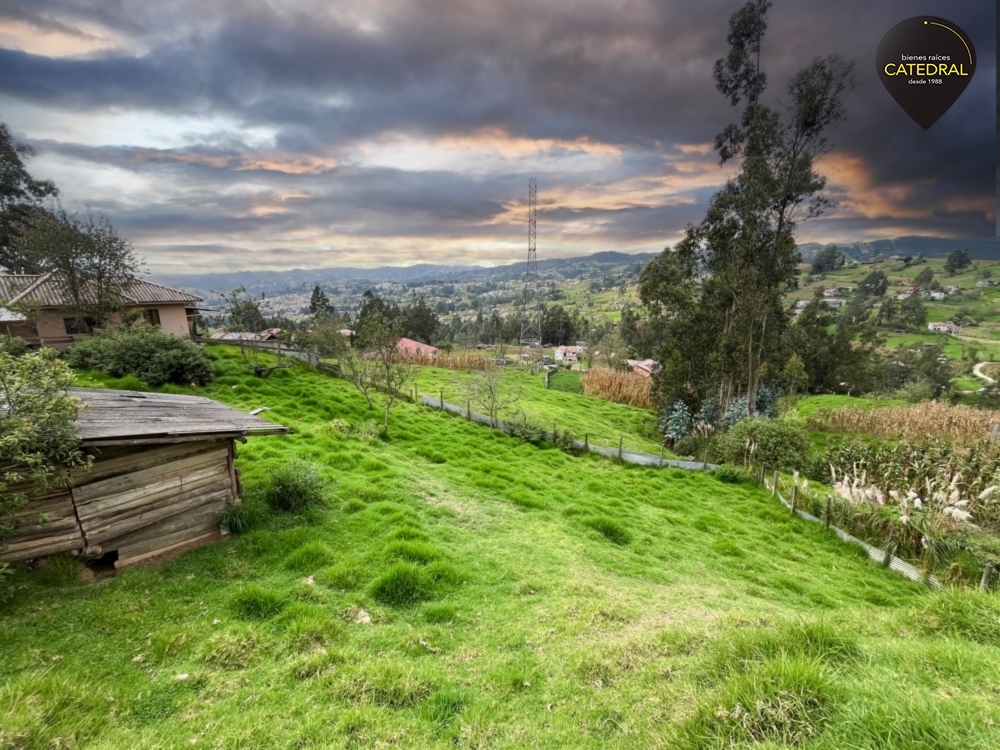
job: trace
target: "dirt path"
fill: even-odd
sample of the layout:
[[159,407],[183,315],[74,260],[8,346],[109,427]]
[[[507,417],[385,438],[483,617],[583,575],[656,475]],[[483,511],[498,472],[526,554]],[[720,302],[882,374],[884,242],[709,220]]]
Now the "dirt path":
[[996,380],[990,377],[983,372],[981,368],[986,365],[995,364],[990,362],[980,362],[973,367],[973,374],[977,377],[983,380],[988,384],[992,384],[996,382]]

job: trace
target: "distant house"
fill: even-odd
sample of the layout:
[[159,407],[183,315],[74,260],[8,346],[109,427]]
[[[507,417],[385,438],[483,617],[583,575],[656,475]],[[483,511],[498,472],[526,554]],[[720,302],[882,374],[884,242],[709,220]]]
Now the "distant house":
[[847,300],[840,298],[825,298],[820,302],[826,307],[834,309],[838,309],[848,304]]
[[433,358],[438,351],[436,347],[404,337],[397,342],[397,349],[402,352],[423,357]]
[[492,345],[484,343],[480,343],[475,347],[479,350],[488,350],[492,349]]
[[960,326],[951,321],[945,322],[934,322],[928,323],[928,328],[931,332],[938,333],[942,333],[952,335],[956,334],[960,330]]
[[[39,275],[22,275],[0,274],[0,306],[4,306],[0,312],[0,335],[21,337],[33,344],[43,344],[53,348],[64,349],[75,341],[89,336],[89,326],[57,275],[48,273]],[[204,298],[142,279],[132,278],[125,287],[120,300],[124,313],[139,312],[145,321],[174,336],[194,336],[198,303]],[[16,310],[21,307],[37,311],[37,315],[26,317]],[[120,313],[111,317],[111,325],[119,324],[122,317]],[[89,304],[94,302],[84,289],[84,302]]]
[[823,290],[823,297],[834,297],[838,295],[840,290],[836,287],[832,288],[828,288]]
[[555,360],[561,362],[574,363],[578,361],[578,355],[579,351],[577,346],[559,346],[554,351]]
[[644,377],[651,377],[659,368],[657,363],[651,359],[639,360],[627,359],[626,362],[633,372]]
[[931,291],[928,296],[933,300],[941,300],[945,299],[946,295],[943,291]]
[[794,309],[800,311],[806,308],[810,304],[810,300],[799,300],[795,302]]
[[286,433],[288,429],[204,397],[98,389],[73,389],[71,393],[86,405],[77,419],[83,448],[95,458],[91,470],[73,469],[69,487],[52,488],[49,494],[31,499],[13,518],[14,530],[0,551],[0,562],[15,562],[68,552],[91,558],[103,558],[119,569],[221,538],[220,520],[229,508],[240,504],[241,482],[235,464],[235,441],[244,441],[248,436]]

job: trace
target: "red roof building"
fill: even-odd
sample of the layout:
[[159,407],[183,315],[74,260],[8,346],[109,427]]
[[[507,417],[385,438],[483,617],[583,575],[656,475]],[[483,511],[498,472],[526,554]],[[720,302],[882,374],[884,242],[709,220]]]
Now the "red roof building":
[[408,354],[414,354],[428,357],[432,357],[437,353],[438,349],[430,345],[404,337],[397,342],[397,349]]

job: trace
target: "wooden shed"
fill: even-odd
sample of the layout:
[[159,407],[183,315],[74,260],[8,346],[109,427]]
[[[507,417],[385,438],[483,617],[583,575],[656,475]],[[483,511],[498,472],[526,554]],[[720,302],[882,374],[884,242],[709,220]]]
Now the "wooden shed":
[[237,440],[244,442],[247,436],[285,433],[288,429],[204,397],[98,389],[73,389],[73,394],[86,404],[79,418],[83,446],[96,458],[90,471],[74,470],[70,487],[32,501],[15,516],[15,531],[0,550],[0,562],[16,562],[66,551],[111,560],[119,568],[220,538],[220,518],[228,508],[239,504],[242,487],[234,463]]

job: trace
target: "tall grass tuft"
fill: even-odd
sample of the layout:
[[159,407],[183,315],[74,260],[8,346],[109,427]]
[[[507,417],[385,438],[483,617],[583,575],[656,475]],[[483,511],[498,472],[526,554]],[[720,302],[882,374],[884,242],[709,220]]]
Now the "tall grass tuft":
[[264,498],[269,506],[277,511],[300,513],[309,508],[322,505],[325,500],[326,485],[314,464],[293,458],[273,471],[264,489]]
[[282,595],[253,584],[244,587],[231,599],[230,606],[236,616],[246,620],[265,620],[279,615],[286,605],[286,600]]
[[390,606],[402,607],[418,602],[426,597],[427,589],[421,570],[415,564],[404,562],[396,564],[373,582],[370,587],[369,592],[374,599],[380,603]]
[[626,545],[631,541],[632,537],[631,533],[622,525],[613,519],[605,515],[589,516],[582,521],[584,525],[598,532],[610,541],[618,545]]

